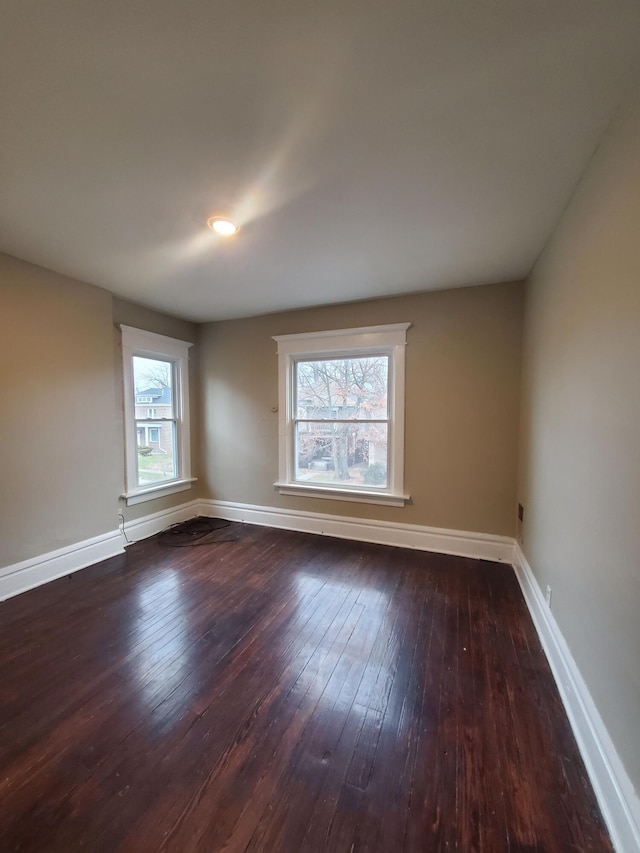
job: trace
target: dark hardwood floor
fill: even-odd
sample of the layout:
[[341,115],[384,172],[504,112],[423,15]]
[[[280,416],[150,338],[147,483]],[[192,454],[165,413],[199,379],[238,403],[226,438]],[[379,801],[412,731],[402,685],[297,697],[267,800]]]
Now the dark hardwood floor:
[[234,524],[238,540],[187,548],[164,548],[154,539],[129,547],[128,553],[0,604],[0,851],[199,851],[337,851],[345,853],[364,851],[546,851],[611,851],[610,844],[558,696],[511,568],[503,565]]

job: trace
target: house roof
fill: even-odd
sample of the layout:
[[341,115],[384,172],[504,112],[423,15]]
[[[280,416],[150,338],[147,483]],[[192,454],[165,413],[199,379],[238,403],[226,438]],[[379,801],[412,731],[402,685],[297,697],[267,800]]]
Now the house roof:
[[152,387],[144,390],[136,391],[136,402],[141,397],[149,397],[153,398],[153,405],[166,405],[171,404],[172,400],[171,393],[171,389],[164,386],[160,387]]
[[[0,33],[0,163],[0,251],[107,288],[121,296],[195,321],[225,318],[308,305],[521,278],[528,274],[624,94],[639,82],[640,4],[635,0],[563,0],[456,2],[448,0],[297,3],[151,0],[74,0],[64,3],[5,2]],[[226,242],[205,227],[208,216],[219,213],[233,216],[242,230]]]

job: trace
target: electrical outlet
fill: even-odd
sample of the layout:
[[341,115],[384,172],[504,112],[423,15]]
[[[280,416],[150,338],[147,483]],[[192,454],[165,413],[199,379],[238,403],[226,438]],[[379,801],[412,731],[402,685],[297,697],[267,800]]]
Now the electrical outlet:
[[548,606],[551,607],[552,589],[550,585],[547,585],[546,588],[545,598]]

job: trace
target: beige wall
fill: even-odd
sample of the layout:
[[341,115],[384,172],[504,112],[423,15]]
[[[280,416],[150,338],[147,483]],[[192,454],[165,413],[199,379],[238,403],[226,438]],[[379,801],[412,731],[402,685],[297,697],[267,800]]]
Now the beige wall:
[[[115,321],[187,340],[195,340],[195,326],[117,299],[109,292],[0,254],[0,299],[2,328],[0,346],[0,568],[117,529],[119,500],[124,484],[124,455],[122,417],[122,380],[120,338]],[[193,490],[124,509],[127,520],[174,506],[196,496]],[[197,355],[192,347],[190,369],[194,458],[192,471],[197,472],[198,379]]]
[[[520,362],[523,291],[520,282],[429,293],[269,315],[250,319],[206,324],[200,328],[200,353],[203,382],[202,469],[205,493],[208,497],[253,504],[509,535],[514,534]],[[398,508],[279,495],[272,489],[278,473],[278,416],[270,410],[278,402],[276,345],[272,335],[407,321],[413,324],[408,333],[407,362],[405,490],[413,496],[411,505]]]
[[[195,343],[197,335],[197,327],[193,324],[118,298],[113,297],[113,338],[116,390],[116,406],[117,432],[120,439],[119,448],[119,464],[118,495],[124,491],[124,433],[122,403],[122,360],[121,335],[117,326],[120,324]],[[192,476],[198,476],[199,466],[199,444],[198,431],[200,418],[199,399],[199,378],[197,345],[189,350],[189,388],[191,431],[191,460]],[[190,490],[128,507],[122,498],[119,502],[119,509],[123,512],[126,522],[182,504],[197,497],[199,484],[197,482]]]
[[8,565],[115,529],[118,481],[117,435],[113,416],[114,384],[111,308],[111,293],[0,254],[0,296],[2,327],[0,338],[0,566]]
[[536,266],[527,291],[519,496],[525,508],[524,551],[542,588],[552,585],[552,609],[632,781],[640,786],[640,105],[620,116],[594,158],[547,249]]

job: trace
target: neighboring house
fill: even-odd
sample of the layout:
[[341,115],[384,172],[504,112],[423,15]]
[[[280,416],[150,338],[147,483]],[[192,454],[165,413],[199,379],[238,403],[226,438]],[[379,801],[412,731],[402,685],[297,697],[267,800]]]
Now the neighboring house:
[[153,453],[173,454],[173,420],[162,421],[163,417],[170,420],[173,416],[172,409],[172,392],[170,388],[163,386],[161,387],[153,387],[138,391],[135,400],[135,411],[137,438],[138,447],[149,447]]

